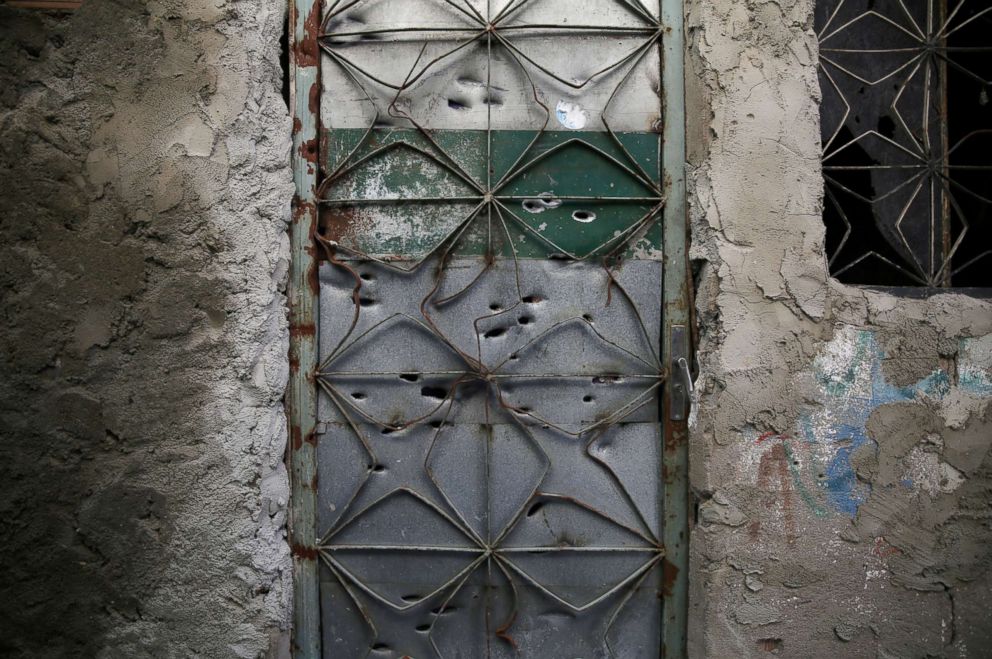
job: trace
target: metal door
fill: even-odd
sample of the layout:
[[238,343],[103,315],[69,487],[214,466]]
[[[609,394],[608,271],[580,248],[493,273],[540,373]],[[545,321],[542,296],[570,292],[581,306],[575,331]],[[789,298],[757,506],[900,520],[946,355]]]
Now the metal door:
[[298,0],[292,18],[297,198],[294,202],[290,413],[293,496],[291,527],[296,573],[295,652],[304,657],[642,657],[683,653],[685,590],[685,385],[676,378],[688,374],[680,6],[623,0],[340,0],[323,5]]

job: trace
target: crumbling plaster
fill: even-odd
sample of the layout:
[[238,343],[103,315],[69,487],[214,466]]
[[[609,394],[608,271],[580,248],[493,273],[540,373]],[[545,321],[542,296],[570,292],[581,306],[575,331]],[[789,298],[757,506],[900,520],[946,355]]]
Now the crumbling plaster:
[[693,266],[696,272],[699,376],[691,432],[691,484],[697,500],[692,533],[690,656],[987,657],[992,641],[988,618],[992,605],[992,385],[992,304],[953,293],[918,300],[842,285],[828,277],[823,243],[816,38],[812,28],[812,0],[689,1],[688,6],[688,129]]
[[56,14],[0,7],[0,181],[0,290],[3,296],[0,401],[2,504],[0,546],[0,655],[14,657],[258,657],[285,654],[290,611],[290,561],[284,533],[288,488],[283,461],[286,429],[281,399],[287,378],[287,327],[283,292],[288,261],[286,231],[292,187],[289,165],[290,125],[280,86],[279,42],[285,28],[285,3],[250,0],[87,0],[77,12]]

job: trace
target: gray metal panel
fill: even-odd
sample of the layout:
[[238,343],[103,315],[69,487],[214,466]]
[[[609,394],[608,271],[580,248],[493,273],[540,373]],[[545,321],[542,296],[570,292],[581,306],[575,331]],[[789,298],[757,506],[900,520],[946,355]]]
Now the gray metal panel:
[[[345,421],[331,395],[355,418],[399,427],[411,422],[445,418],[451,402],[458,402],[458,422],[487,422],[483,380],[488,376],[497,406],[509,407],[524,422],[591,426],[608,421],[656,421],[658,409],[651,401],[661,381],[662,371],[655,347],[660,344],[662,263],[655,261],[630,261],[608,271],[601,265],[578,262],[497,260],[485,269],[481,260],[455,259],[446,267],[440,285],[436,286],[436,266],[431,262],[410,274],[367,263],[352,271],[326,263],[321,269],[321,381],[326,385],[319,412],[321,421]],[[355,305],[355,273],[362,285]]]
[[[330,261],[320,269],[319,420],[314,446],[319,471],[315,528],[319,541],[323,654],[335,657],[637,657],[658,655],[663,630],[660,592],[671,620],[671,566],[660,538],[682,533],[685,512],[661,509],[663,463],[685,465],[662,451],[659,397],[670,356],[661,357],[664,299],[666,324],[679,314],[671,302],[685,298],[684,234],[665,226],[666,237],[682,238],[661,261],[657,235],[651,249],[622,251],[650,229],[663,204],[661,175],[644,154],[658,148],[659,90],[668,101],[664,185],[677,203],[664,208],[667,222],[683,207],[681,155],[667,152],[681,128],[681,94],[659,73],[657,45],[664,42],[666,74],[679,74],[680,43],[639,0],[595,0],[584,5],[580,22],[568,0],[328,1],[324,25],[324,138],[351,129],[330,151],[357,139],[374,143],[330,162],[321,227],[347,235],[368,215],[385,249],[356,251],[327,231],[322,242]],[[550,251],[521,247],[521,254],[562,260],[519,258],[517,228],[481,241],[456,236],[466,214],[452,208],[468,199],[480,209],[475,226],[500,227],[510,206],[526,206],[550,184],[578,205],[607,200],[592,214],[546,212],[538,221],[560,228]],[[463,22],[480,31],[477,52],[460,51],[457,67],[440,61],[448,38],[439,28],[461,29]],[[389,124],[417,128],[387,159],[346,165],[389,137]],[[503,183],[507,154],[519,153],[513,176],[550,181],[532,191]],[[443,178],[473,160],[469,192]],[[454,97],[472,84],[484,88],[478,108]],[[593,249],[591,227],[608,226],[614,238]],[[486,130],[483,136],[428,133],[425,128]],[[678,621],[664,636],[670,651],[683,626]],[[646,190],[620,193],[625,175]],[[365,204],[387,209],[371,215],[351,212]],[[365,67],[361,71],[340,59],[347,50]],[[392,267],[361,260],[381,252]],[[643,223],[626,205],[646,204]],[[682,27],[668,6],[665,26]],[[428,152],[442,167],[414,161]],[[552,126],[586,133],[551,135]],[[612,133],[632,129],[650,141]],[[407,32],[418,23],[438,29]]]
[[658,647],[660,636],[659,566],[662,556],[658,474],[661,470],[661,429],[658,420],[658,392],[664,374],[655,348],[660,344],[662,263],[634,260],[613,268],[577,262],[453,259],[441,272],[434,261],[408,273],[369,263],[326,264],[321,268],[321,382],[324,387],[316,458],[324,470],[318,486],[318,529],[324,562],[325,651],[332,656],[407,656],[561,656],[562,650],[581,656],[638,656]]

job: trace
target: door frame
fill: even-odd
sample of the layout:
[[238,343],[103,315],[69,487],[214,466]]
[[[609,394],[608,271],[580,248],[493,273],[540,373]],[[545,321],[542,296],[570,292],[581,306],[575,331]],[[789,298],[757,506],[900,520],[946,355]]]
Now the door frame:
[[[287,530],[293,561],[293,609],[292,654],[295,659],[319,659],[321,655],[319,565],[316,531],[317,480],[316,455],[318,336],[317,314],[319,289],[316,233],[319,162],[320,51],[318,45],[322,0],[288,0],[290,110],[293,118],[292,168],[295,187],[289,228],[291,261],[287,294],[290,326],[289,379],[285,401],[289,427],[287,457],[292,487]],[[666,202],[663,214],[664,255],[662,348],[668,376],[662,401],[664,437],[662,488],[664,527],[662,657],[685,657],[688,595],[688,382],[681,379],[679,356],[691,361],[691,291],[689,282],[685,163],[684,20],[683,0],[659,0],[665,32],[662,37],[661,59],[663,107],[663,171]]]

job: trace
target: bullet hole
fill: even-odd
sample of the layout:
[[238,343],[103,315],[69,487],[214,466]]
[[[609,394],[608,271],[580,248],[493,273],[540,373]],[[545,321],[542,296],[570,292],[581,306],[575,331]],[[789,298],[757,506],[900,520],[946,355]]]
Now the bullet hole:
[[584,403],[591,403],[596,399],[591,395],[587,395],[582,398]]
[[399,375],[400,379],[409,382],[417,382],[419,379],[419,375],[411,373],[407,373]]
[[371,471],[375,473],[382,473],[386,471],[386,469],[383,465],[379,464],[377,464],[372,467]]
[[452,98],[449,98],[447,103],[449,108],[456,111],[465,111],[470,109],[470,105],[465,102],[460,101]]
[[518,360],[519,358],[520,357],[516,354],[512,354],[509,356],[509,360],[514,361]]
[[401,599],[406,602],[416,602],[422,600],[423,596],[419,594],[413,593],[415,594],[409,594],[401,596]]
[[359,303],[361,307],[369,307],[373,306],[377,303],[375,299],[367,297],[359,297]]
[[572,213],[573,220],[582,223],[590,223],[596,219],[596,214],[590,211],[582,210],[578,210]]
[[496,338],[504,335],[507,331],[505,327],[498,327],[487,331],[482,335],[486,338]]
[[529,407],[525,406],[517,408],[519,410],[518,411],[524,414],[528,414],[533,410]]
[[375,276],[373,274],[366,272],[364,272],[360,274],[360,278],[365,281],[373,281],[375,280]]
[[416,627],[415,630],[421,633],[425,633],[429,632],[431,628],[431,624],[421,624]]
[[498,303],[493,303],[489,305],[489,309],[492,311],[500,311],[504,308]]
[[537,304],[543,301],[543,298],[537,295],[530,295],[523,298],[522,297],[522,301],[527,304]]
[[397,431],[393,428],[389,427],[383,427],[380,434],[387,435],[391,434]]
[[350,394],[353,399],[361,401],[367,398],[366,394],[362,392],[353,392]]
[[539,513],[542,508],[547,504],[543,501],[538,501],[529,508],[527,512],[527,517],[532,517]]
[[482,102],[486,105],[493,107],[503,106],[503,100],[499,97],[494,95],[490,97],[485,97]]
[[571,260],[571,257],[566,254],[560,253],[550,253],[547,258],[550,260],[560,260],[564,261]]
[[590,314],[586,313],[582,317],[586,322],[591,323],[593,322],[593,318]]
[[390,650],[390,646],[385,643],[377,643],[371,646],[372,651],[377,652],[385,652]]
[[448,605],[446,606],[442,606],[432,609],[431,613],[436,616],[449,614],[457,610],[457,607],[453,605]]
[[543,192],[537,198],[527,199],[521,204],[527,212],[535,214],[544,212],[545,210],[554,209],[560,207],[563,202],[559,199],[555,198],[554,194],[549,192]]
[[533,318],[528,316],[522,316],[518,319],[518,323],[521,325],[527,325],[533,322]]
[[421,395],[424,397],[444,400],[447,396],[447,390],[439,387],[423,386],[421,390]]
[[431,428],[435,429],[439,429],[447,425],[450,426],[451,424],[446,422],[442,420],[434,420],[429,423]]

